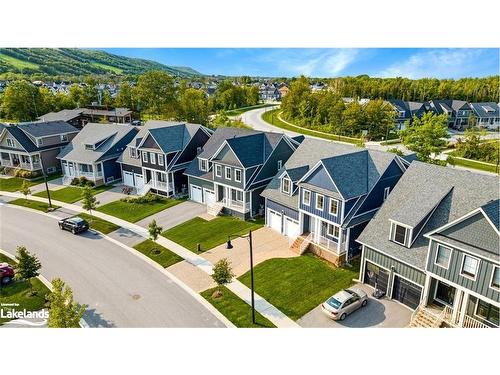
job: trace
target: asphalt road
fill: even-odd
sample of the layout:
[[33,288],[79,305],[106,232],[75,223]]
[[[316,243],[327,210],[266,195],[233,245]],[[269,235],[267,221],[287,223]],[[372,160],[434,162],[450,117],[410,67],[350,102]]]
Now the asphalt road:
[[252,110],[245,112],[240,116],[242,121],[256,130],[262,131],[273,132],[284,133],[291,137],[299,135],[299,133],[297,133],[279,128],[272,125],[264,121],[261,117],[264,112],[268,111],[273,109],[273,107],[267,107],[263,108]]
[[68,232],[59,230],[55,219],[4,205],[0,205],[0,248],[14,255],[17,245],[23,245],[38,256],[42,264],[41,274],[50,280],[59,276],[72,287],[77,302],[89,305],[84,317],[90,327],[224,327],[223,323],[202,304],[191,295],[155,268],[122,248],[98,235],[88,233],[76,236]]

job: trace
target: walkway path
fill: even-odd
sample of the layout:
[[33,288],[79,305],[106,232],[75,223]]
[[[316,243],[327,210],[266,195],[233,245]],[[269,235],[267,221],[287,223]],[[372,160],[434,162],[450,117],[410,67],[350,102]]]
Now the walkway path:
[[[210,276],[212,273],[213,264],[201,256],[164,237],[160,236],[157,241],[161,245],[167,248],[180,256]],[[278,327],[298,327],[300,326],[271,304],[270,304],[257,294],[255,294],[255,298],[256,310]],[[94,211],[93,215],[99,218],[106,220],[137,234],[145,238],[149,237],[147,229],[135,224],[98,211]],[[246,302],[250,304],[250,289],[236,279],[227,287]],[[79,212],[86,212],[79,206],[74,204],[70,204],[53,200],[53,204],[59,206],[64,209]],[[24,196],[19,193],[15,193],[0,191],[1,195],[19,198]],[[47,199],[34,196],[30,196],[31,200],[47,203]]]

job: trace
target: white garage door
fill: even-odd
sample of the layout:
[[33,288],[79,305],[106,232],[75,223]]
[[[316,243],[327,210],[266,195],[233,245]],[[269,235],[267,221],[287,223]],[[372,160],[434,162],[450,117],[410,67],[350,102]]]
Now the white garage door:
[[144,179],[142,175],[140,174],[134,174],[135,182],[135,186],[137,190],[141,190],[144,186]]
[[125,171],[123,171],[123,181],[124,185],[132,187],[136,186],[134,184],[134,182],[133,173]]
[[214,191],[206,189],[204,189],[204,193],[205,203],[206,205],[210,206],[214,204],[216,200]]
[[203,203],[202,190],[203,189],[199,187],[194,185],[190,185],[191,187],[191,199],[194,201],[201,203]]
[[281,214],[278,213],[272,210],[268,209],[268,225],[273,229],[281,233]]
[[298,221],[297,221],[285,216],[284,221],[284,234],[289,237],[292,238],[296,238],[300,233],[300,229]]

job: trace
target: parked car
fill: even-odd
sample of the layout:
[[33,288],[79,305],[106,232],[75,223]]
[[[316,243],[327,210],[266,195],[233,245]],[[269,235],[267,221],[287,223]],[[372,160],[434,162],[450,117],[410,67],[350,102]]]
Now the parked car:
[[15,273],[14,268],[7,263],[0,263],[0,284],[2,285],[6,285],[10,283],[13,279],[15,275]]
[[61,230],[66,230],[70,231],[74,234],[77,234],[88,230],[89,229],[89,225],[87,221],[79,217],[73,217],[69,218],[66,218],[59,221],[58,223]]
[[368,299],[367,294],[359,288],[351,288],[340,291],[331,297],[320,306],[324,314],[334,320],[344,320],[346,316],[350,314],[361,307],[366,306]]
[[140,120],[132,120],[131,123],[131,125],[136,126],[141,126],[142,124]]

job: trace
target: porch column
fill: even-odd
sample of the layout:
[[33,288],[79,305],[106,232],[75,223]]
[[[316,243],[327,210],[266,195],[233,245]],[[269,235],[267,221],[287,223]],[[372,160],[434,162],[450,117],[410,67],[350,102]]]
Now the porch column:
[[345,249],[345,250],[347,254],[349,249],[350,233],[350,228],[347,228],[346,230],[347,234],[346,236]]
[[431,281],[431,276],[427,274],[426,277],[424,285],[424,288],[421,300],[420,302],[425,301],[425,305],[427,305],[428,300],[429,296]]
[[315,243],[319,243],[320,232],[321,220],[317,219],[319,218],[314,218],[315,222],[315,230],[314,241]]
[[464,321],[470,296],[468,292],[464,291],[463,299],[462,300],[462,304],[459,317],[458,326],[461,327],[463,326]]
[[464,296],[465,298],[464,292],[458,289],[457,288],[456,293],[454,300],[453,309],[453,310],[451,319],[453,323],[457,321],[457,316],[461,313],[463,302]]
[[9,154],[10,166],[13,166],[12,154],[9,152]]
[[340,227],[339,232],[339,236],[337,240],[337,254],[340,254],[340,251],[342,239],[342,231]]
[[30,165],[30,169],[33,170],[33,165],[32,156],[30,155],[28,155],[28,157]]

